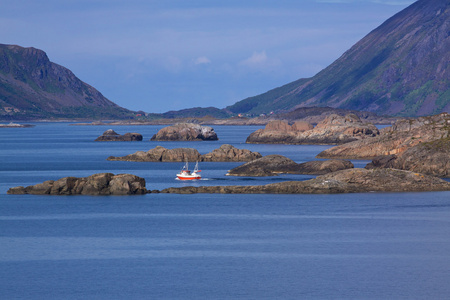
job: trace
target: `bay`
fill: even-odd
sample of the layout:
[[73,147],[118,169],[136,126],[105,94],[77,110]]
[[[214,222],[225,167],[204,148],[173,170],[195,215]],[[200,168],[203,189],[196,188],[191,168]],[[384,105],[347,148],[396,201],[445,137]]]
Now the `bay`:
[[[450,292],[450,192],[416,193],[380,193],[333,195],[191,195],[153,194],[137,196],[56,196],[6,195],[7,188],[20,185],[24,186],[67,176],[88,176],[99,172],[130,173],[146,178],[148,189],[161,189],[172,186],[201,185],[261,184],[290,180],[306,180],[313,176],[289,175],[267,178],[234,178],[225,176],[226,171],[241,163],[201,163],[204,180],[188,183],[175,180],[175,174],[183,165],[178,163],[107,162],[107,156],[122,156],[139,150],[146,151],[158,145],[169,148],[192,147],[205,154],[225,143],[265,154],[282,154],[298,162],[313,160],[315,155],[329,146],[279,145],[246,145],[245,138],[258,126],[213,126],[220,140],[215,142],[149,142],[150,137],[163,126],[124,126],[112,128],[118,133],[138,132],[144,135],[144,142],[93,142],[108,126],[71,126],[67,123],[37,123],[34,128],[0,129],[0,298],[7,299],[250,299],[431,299],[445,299]],[[367,161],[354,161],[356,166],[364,166]]]

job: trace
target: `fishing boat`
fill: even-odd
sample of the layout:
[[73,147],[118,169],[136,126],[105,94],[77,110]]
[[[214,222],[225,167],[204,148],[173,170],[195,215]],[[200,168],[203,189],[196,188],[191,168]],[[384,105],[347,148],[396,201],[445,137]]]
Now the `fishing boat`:
[[202,170],[198,170],[198,160],[196,163],[194,170],[191,172],[189,169],[188,163],[187,160],[184,166],[181,171],[177,174],[176,175],[179,180],[196,180],[201,179],[201,175],[199,174],[201,171]]

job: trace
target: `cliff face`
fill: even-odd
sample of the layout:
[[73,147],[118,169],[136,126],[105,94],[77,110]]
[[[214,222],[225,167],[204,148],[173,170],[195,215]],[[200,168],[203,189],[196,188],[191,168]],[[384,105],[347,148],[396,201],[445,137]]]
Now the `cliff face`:
[[25,48],[18,46],[0,44],[0,118],[29,118],[68,117],[114,117],[119,118],[125,116],[131,112],[120,107],[106,98],[96,89],[80,80],[68,69],[50,61],[45,52],[34,48]]
[[412,116],[428,115],[450,110],[450,76],[449,72],[450,50],[450,0],[419,0],[383,23],[351,48],[332,64],[312,78],[298,80],[260,95],[245,99],[227,108],[231,111],[238,113],[278,111],[288,111],[299,107],[320,106],[368,111],[384,114]]

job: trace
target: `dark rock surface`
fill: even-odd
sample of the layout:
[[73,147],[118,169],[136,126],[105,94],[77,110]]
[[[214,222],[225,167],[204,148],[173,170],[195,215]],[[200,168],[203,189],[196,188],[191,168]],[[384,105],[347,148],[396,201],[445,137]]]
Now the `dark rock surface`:
[[380,192],[409,192],[432,191],[450,191],[450,182],[434,177],[408,171],[392,169],[376,169],[372,170],[360,169],[349,169],[318,176],[317,178],[305,181],[293,181],[257,186],[205,186],[195,187],[191,186],[179,188],[170,188],[160,191],[164,193],[190,194],[195,193],[258,194],[262,193],[271,194],[322,194],[345,193]]
[[147,193],[145,179],[139,177],[131,174],[121,174],[115,175],[111,173],[101,173],[82,178],[72,177],[67,177],[54,181],[52,180],[31,186],[25,187],[17,187],[11,188],[6,192],[9,194],[26,194],[49,195],[124,195],[143,194]]
[[195,149],[191,148],[181,148],[169,149],[159,146],[146,152],[142,151],[139,151],[135,153],[121,157],[110,156],[107,160],[116,161],[128,161],[151,162],[180,162],[189,161],[222,162],[237,162],[248,161],[262,157],[261,153],[250,151],[246,149],[239,149],[227,144],[225,144],[209,153],[202,155]]
[[356,141],[328,149],[318,154],[317,158],[335,158],[358,159],[370,159],[381,156],[401,153],[408,149],[421,143],[434,141],[444,138],[450,137],[450,114],[446,113],[442,113],[437,115],[397,121],[393,126],[382,129],[379,136],[367,139]]
[[268,123],[264,129],[260,129],[250,134],[246,141],[248,143],[270,143],[293,144],[340,144],[375,136],[379,134],[378,129],[372,124],[363,123],[357,115],[351,114],[344,116],[333,114],[328,116],[322,121],[317,124],[314,128],[308,123],[299,121],[290,126],[287,122],[281,121],[275,121]]
[[310,174],[317,175],[355,167],[351,162],[342,160],[318,161],[314,161],[298,164],[290,159],[280,155],[268,155],[258,159],[254,160],[232,169],[226,174],[230,176],[249,176],[253,177],[270,176],[274,176],[282,173],[297,174]]
[[117,134],[114,130],[110,129],[106,131],[94,141],[141,141],[143,140],[143,136],[141,134],[137,133],[126,133],[123,135]]
[[297,163],[288,158],[281,155],[268,155],[261,158],[254,160],[232,169],[226,174],[232,176],[272,176],[277,175],[281,173],[290,173],[295,172],[296,166],[297,168]]
[[201,140],[207,141],[218,140],[217,134],[215,133],[213,128],[208,126],[202,126],[198,124],[190,123],[181,123],[166,127],[165,127],[158,131],[151,139],[153,141],[203,141]]
[[329,173],[347,169],[354,168],[354,165],[350,161],[337,159],[331,159],[333,160],[317,161],[311,161],[299,164],[298,165],[298,174],[313,175],[321,175]]
[[412,147],[397,155],[380,156],[372,160],[373,161],[366,166],[367,169],[378,168],[392,168],[412,171],[444,178],[450,178],[450,137],[426,143],[422,143]]

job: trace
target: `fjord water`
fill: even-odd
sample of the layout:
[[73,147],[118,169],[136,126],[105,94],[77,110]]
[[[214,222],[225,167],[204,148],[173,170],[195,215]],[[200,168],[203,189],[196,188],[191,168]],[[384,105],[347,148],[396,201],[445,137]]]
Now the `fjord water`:
[[[235,178],[225,176],[226,171],[241,163],[201,163],[204,180],[188,183],[175,180],[175,173],[182,167],[182,163],[143,163],[106,161],[107,156],[122,156],[139,150],[146,151],[158,145],[169,148],[194,147],[204,154],[226,143],[266,154],[282,154],[298,162],[311,160],[328,146],[272,145],[245,145],[245,137],[259,127],[214,126],[220,140],[215,142],[149,142],[150,137],[162,126],[131,126],[113,127],[118,133],[137,132],[144,134],[144,142],[93,142],[109,126],[71,126],[67,123],[38,123],[32,128],[0,129],[0,298],[5,299],[301,299],[359,298],[363,299],[444,299],[450,294],[450,192],[416,193],[378,193],[335,195],[191,195],[153,194],[138,196],[54,196],[6,195],[8,187],[29,185],[67,176],[88,176],[98,172],[131,173],[146,178],[148,189],[161,189],[172,186],[197,185],[263,184],[287,180],[306,180],[312,176],[287,175],[270,178]],[[353,161],[358,166],[365,166],[365,161]]]

